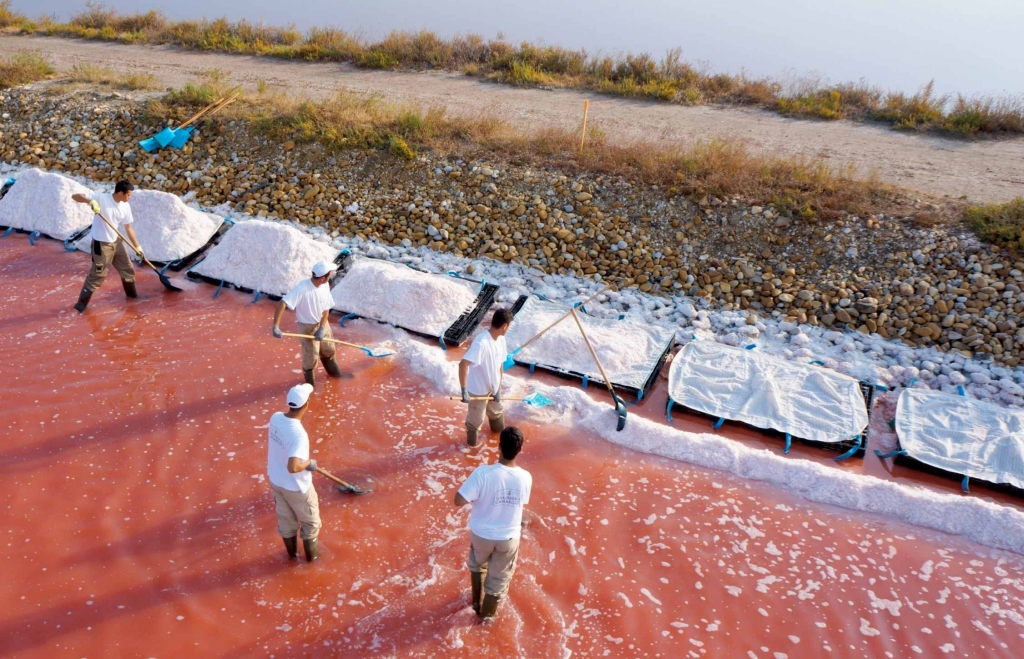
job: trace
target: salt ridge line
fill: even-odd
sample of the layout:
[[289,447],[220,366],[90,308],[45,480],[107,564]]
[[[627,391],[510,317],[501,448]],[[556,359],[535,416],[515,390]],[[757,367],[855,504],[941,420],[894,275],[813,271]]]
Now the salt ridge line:
[[[747,311],[709,310],[711,303],[681,295],[665,298],[628,290],[604,295],[603,305],[632,318],[674,329],[679,344],[695,339],[712,340],[735,346],[756,342],[760,351],[792,361],[822,360],[826,367],[862,380],[892,386],[907,386],[916,378],[918,385],[956,394],[958,384],[978,399],[1012,407],[1024,407],[1024,367],[1009,368],[984,360],[966,357],[955,351],[946,353],[933,346],[912,348],[898,342],[850,331],[843,332],[789,322],[775,318],[758,318],[754,325],[747,325]],[[349,249],[354,253],[390,259],[414,265],[435,273],[474,265],[476,272],[501,285],[498,302],[508,304],[521,294],[541,293],[552,300],[565,302],[588,297],[600,288],[600,279],[589,280],[567,275],[547,275],[522,265],[501,263],[490,259],[471,259],[432,251],[423,246],[412,248],[385,245],[355,237],[331,237],[320,226],[309,227],[290,220],[267,220],[290,226],[322,243]],[[259,219],[233,210],[228,202],[208,210],[241,222]],[[1,163],[0,173],[16,172],[29,168]],[[80,177],[68,177],[96,189],[94,183]],[[353,212],[358,212],[358,203],[354,203]]]
[[[847,473],[806,460],[783,457],[769,450],[749,448],[737,442],[711,434],[699,434],[683,431],[633,415],[622,432],[615,431],[615,412],[610,406],[593,400],[582,390],[565,386],[552,387],[531,381],[528,388],[543,391],[563,414],[576,414],[579,424],[606,440],[629,449],[730,473],[740,477],[779,486],[808,500],[856,511],[884,515],[904,523],[964,537],[980,544],[1024,555],[1024,512],[978,499],[928,491],[864,475]],[[444,394],[451,395],[457,390],[457,362],[449,362],[441,351],[408,338],[392,341],[397,353],[406,360],[413,371],[427,379]],[[524,380],[506,375],[506,379],[516,390],[527,386]],[[546,412],[523,408],[531,415],[545,416]]]

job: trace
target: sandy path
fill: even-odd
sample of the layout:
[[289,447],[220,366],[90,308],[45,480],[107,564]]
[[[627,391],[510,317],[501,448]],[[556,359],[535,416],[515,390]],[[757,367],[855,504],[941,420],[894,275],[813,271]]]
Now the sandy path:
[[178,86],[207,69],[222,69],[234,80],[254,89],[257,79],[312,96],[328,95],[338,90],[384,95],[395,102],[445,106],[453,114],[478,114],[483,111],[495,112],[522,126],[579,125],[583,98],[592,97],[590,120],[612,138],[627,141],[641,139],[687,140],[716,137],[744,140],[754,151],[818,156],[837,166],[852,163],[863,176],[873,172],[885,181],[935,194],[985,201],[1003,201],[1024,194],[1024,139],[969,141],[903,134],[883,128],[852,123],[788,120],[760,110],[706,107],[688,107],[599,96],[579,92],[513,88],[482,82],[458,74],[363,71],[346,65],[281,61],[245,56],[191,52],[169,47],[129,46],[98,42],[19,36],[0,36],[0,56],[28,48],[46,53],[62,72],[78,62],[102,64],[116,69],[151,73],[168,86]]

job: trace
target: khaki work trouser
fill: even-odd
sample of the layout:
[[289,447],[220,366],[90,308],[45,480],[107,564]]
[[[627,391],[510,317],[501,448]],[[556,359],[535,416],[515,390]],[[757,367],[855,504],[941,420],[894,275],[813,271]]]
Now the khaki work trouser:
[[94,293],[101,285],[107,276],[111,263],[125,283],[135,283],[135,272],[127,251],[127,246],[122,239],[118,238],[115,242],[92,241],[92,266],[83,286],[83,290],[89,293]]
[[301,527],[301,538],[306,539],[313,539],[317,538],[321,525],[318,498],[315,488],[312,484],[305,493],[298,491],[289,490],[270,484],[274,496],[278,521],[278,531],[282,538],[295,538]]
[[[303,370],[315,370],[318,358],[326,360],[334,359],[336,351],[334,343],[324,341],[320,342],[309,339],[300,339]],[[312,324],[298,323],[297,326],[299,334],[313,335],[319,324]],[[328,322],[324,334],[324,338],[333,338],[332,331]]]
[[500,402],[489,400],[472,400],[473,394],[471,394],[471,399],[468,405],[468,409],[466,421],[467,428],[479,431],[482,427],[484,418],[485,410],[489,420],[497,420],[503,417],[503,408]]
[[484,587],[486,594],[500,599],[506,595],[516,568],[520,539],[516,538],[498,541],[483,538],[471,532],[470,537],[471,542],[467,566],[471,572],[479,572],[485,576]]

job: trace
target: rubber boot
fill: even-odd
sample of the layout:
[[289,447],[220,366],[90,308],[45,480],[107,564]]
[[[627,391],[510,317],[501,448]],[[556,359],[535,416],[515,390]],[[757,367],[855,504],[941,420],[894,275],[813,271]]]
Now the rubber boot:
[[477,615],[480,615],[481,607],[481,603],[483,592],[483,586],[484,576],[482,572],[477,572],[471,571],[472,595],[472,608]]
[[88,305],[92,295],[92,293],[87,291],[84,288],[80,293],[78,301],[74,306],[74,309],[78,311],[79,313],[83,313]]
[[496,597],[486,593],[482,602],[480,609],[479,616],[482,619],[492,618],[496,613],[500,600]]
[[292,558],[297,558],[297,538],[298,537],[294,536],[289,538],[283,538],[284,543],[289,557]]
[[472,427],[467,424],[467,444],[471,447],[476,447],[478,444],[479,429]]
[[314,370],[312,369],[307,370],[303,368],[303,372],[304,378],[306,383],[310,384],[311,386],[315,386]]
[[495,433],[499,433],[504,430],[505,426],[504,416],[503,414],[495,418],[489,418],[489,422],[490,430]]
[[127,298],[138,298],[135,282],[127,282],[122,279],[122,284]]
[[303,539],[303,547],[307,562],[312,562],[318,558],[318,542],[316,538],[312,538],[308,539]]
[[321,362],[325,370],[330,377],[338,378],[342,377],[342,373],[336,359],[332,357],[333,358],[327,359],[321,358]]

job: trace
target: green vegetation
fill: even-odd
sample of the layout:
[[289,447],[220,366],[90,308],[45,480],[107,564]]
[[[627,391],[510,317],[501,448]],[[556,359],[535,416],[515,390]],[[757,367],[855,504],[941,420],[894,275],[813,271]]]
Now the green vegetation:
[[966,210],[965,218],[970,228],[983,240],[1006,248],[1017,254],[1024,253],[1024,198],[1019,197],[1007,203],[981,206],[971,206]]
[[156,79],[151,74],[120,73],[112,69],[92,64],[84,64],[80,63],[73,66],[67,77],[72,82],[78,82],[111,86],[119,89],[132,90],[153,89],[156,85]]
[[602,93],[691,105],[717,103],[765,107],[788,116],[879,121],[900,129],[947,132],[962,135],[1024,133],[1024,97],[990,97],[936,96],[931,82],[914,95],[888,93],[864,83],[840,85],[807,84],[797,93],[785,93],[781,84],[769,78],[755,79],[744,75],[710,74],[682,60],[678,49],[658,60],[645,53],[598,57],[581,50],[527,43],[513,44],[502,39],[487,40],[476,34],[444,39],[429,31],[395,32],[375,43],[336,28],[314,28],[303,34],[293,26],[279,27],[224,19],[172,22],[157,11],[124,15],[102,5],[87,3],[86,9],[64,24],[45,16],[33,21],[11,10],[10,0],[0,0],[0,31],[136,43],[171,44],[198,50],[242,53],[314,61],[342,61],[372,69],[427,68],[460,71],[470,75],[521,86],[548,86],[594,90]]
[[[54,69],[48,60],[37,53],[24,51],[15,54],[6,59],[0,59],[0,89],[26,84],[48,78],[54,73]],[[2,19],[4,7],[0,6],[0,21]]]

